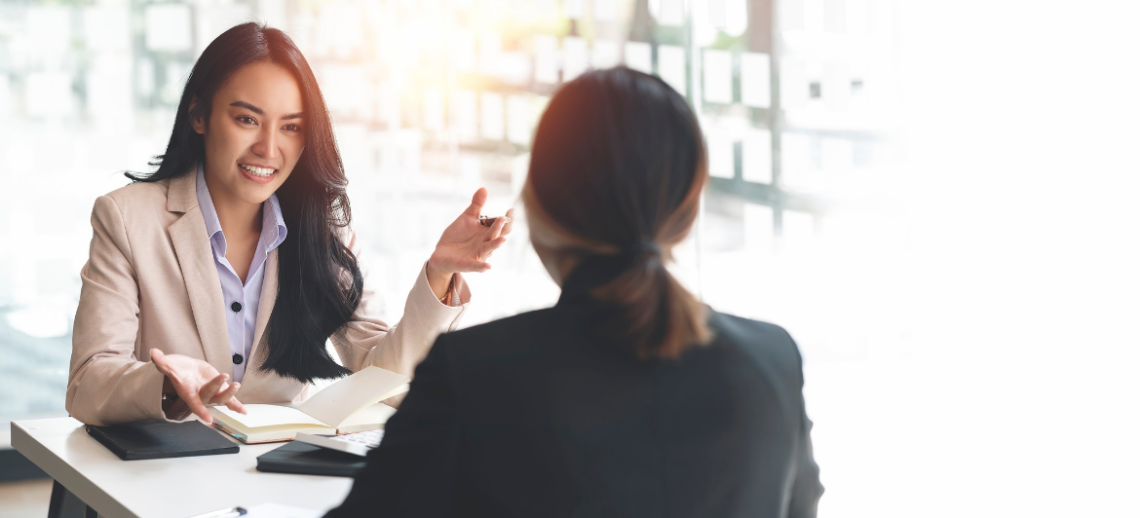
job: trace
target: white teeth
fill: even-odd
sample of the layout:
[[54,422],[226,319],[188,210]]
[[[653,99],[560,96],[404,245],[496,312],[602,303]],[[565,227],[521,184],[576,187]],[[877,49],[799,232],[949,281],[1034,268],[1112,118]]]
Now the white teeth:
[[239,166],[254,175],[260,177],[268,177],[272,175],[275,171],[275,169],[252,166],[244,164],[239,164]]

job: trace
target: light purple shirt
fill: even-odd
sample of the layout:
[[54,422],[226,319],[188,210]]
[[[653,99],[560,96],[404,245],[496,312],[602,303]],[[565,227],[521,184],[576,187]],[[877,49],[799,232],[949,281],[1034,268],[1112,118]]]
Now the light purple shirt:
[[[199,164],[196,183],[197,197],[212,248],[223,296],[231,352],[235,361],[233,368],[233,381],[242,381],[251,351],[265,272],[263,266],[269,253],[280,245],[287,237],[287,229],[282,217],[278,199],[274,193],[262,206],[263,221],[261,234],[244,285],[226,257],[227,243],[206,183],[203,166]],[[238,355],[242,363],[236,363]]]

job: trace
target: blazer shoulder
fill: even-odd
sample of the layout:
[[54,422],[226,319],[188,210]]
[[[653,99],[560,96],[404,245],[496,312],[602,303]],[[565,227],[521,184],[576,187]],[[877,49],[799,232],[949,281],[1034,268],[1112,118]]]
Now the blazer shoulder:
[[170,180],[161,180],[156,182],[136,182],[112,191],[104,195],[112,200],[122,213],[142,214],[161,212],[166,212],[166,206]]
[[784,372],[802,372],[802,357],[798,346],[789,333],[781,326],[765,322],[713,311],[709,319],[709,325],[714,334],[713,342],[741,349],[752,359],[765,365],[777,366]]
[[536,345],[536,341],[526,340],[527,336],[552,332],[551,326],[557,325],[553,307],[519,314],[440,335],[434,347],[445,349],[445,355],[451,360],[461,361],[491,358],[499,355],[532,348]]

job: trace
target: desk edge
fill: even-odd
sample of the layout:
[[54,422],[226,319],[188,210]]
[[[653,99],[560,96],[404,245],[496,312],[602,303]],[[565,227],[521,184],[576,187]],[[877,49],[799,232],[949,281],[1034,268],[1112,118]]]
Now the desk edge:
[[93,482],[34,438],[22,425],[20,421],[11,421],[12,446],[50,476],[78,497],[86,504],[97,511],[100,515],[139,518],[136,514],[106,493]]

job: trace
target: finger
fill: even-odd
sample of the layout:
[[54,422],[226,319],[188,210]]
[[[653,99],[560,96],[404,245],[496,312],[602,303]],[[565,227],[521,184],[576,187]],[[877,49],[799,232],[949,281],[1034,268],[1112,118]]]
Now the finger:
[[502,230],[508,221],[507,217],[498,217],[492,225],[486,239],[488,241],[494,240],[499,238]]
[[513,208],[507,211],[505,215],[506,223],[502,230],[501,235],[505,236],[506,235],[510,234],[513,228],[514,212]]
[[228,387],[221,391],[211,399],[209,404],[214,405],[228,404],[228,402],[237,392],[240,388],[240,383],[235,382],[230,384]]
[[492,241],[487,242],[483,245],[480,256],[481,258],[485,259],[489,258],[492,253],[503,244],[505,243],[506,239],[505,237],[500,237]]
[[483,207],[486,203],[488,197],[488,193],[487,189],[482,187],[477,190],[473,196],[471,205],[466,210],[464,214],[476,218],[480,215]]
[[197,393],[191,392],[189,394],[180,396],[186,403],[189,409],[202,420],[205,424],[210,425],[213,421],[212,417],[207,408],[199,398]]
[[203,404],[213,404],[216,395],[221,391],[223,386],[228,378],[228,374],[220,374],[209,381],[199,389],[199,396]]
[[[242,414],[247,414],[243,404],[235,397],[231,397],[226,403],[227,407],[234,411],[238,412]],[[239,385],[241,383],[236,383]]]

